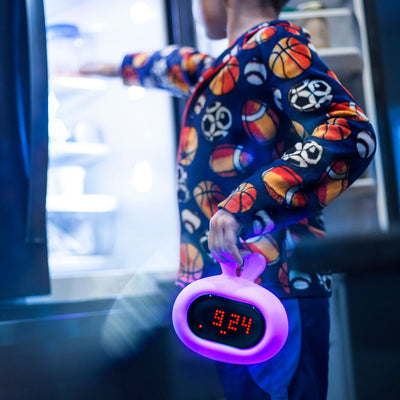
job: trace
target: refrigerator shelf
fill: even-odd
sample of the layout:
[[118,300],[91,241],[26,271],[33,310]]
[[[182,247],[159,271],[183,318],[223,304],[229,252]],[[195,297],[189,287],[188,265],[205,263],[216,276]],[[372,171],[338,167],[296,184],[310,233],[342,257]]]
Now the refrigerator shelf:
[[56,75],[50,79],[50,85],[55,92],[67,92],[72,91],[76,92],[77,90],[88,91],[104,91],[107,87],[107,79],[88,77],[80,76]]
[[108,213],[117,211],[118,205],[117,201],[113,196],[94,194],[84,194],[86,195],[69,196],[57,195],[49,196],[47,197],[46,206],[47,213],[85,213],[89,214],[98,213]]
[[353,15],[352,10],[348,8],[344,7],[342,8],[336,8],[324,9],[312,11],[285,11],[280,14],[280,18],[286,20],[297,20],[313,18],[332,18],[349,17]]
[[56,167],[70,165],[77,165],[84,166],[102,160],[110,152],[106,145],[99,143],[66,142],[60,143],[49,143],[49,167]]
[[332,70],[336,72],[338,76],[342,76],[351,77],[358,74],[361,74],[363,69],[363,65],[361,53],[359,48],[350,46],[348,47],[334,47],[330,48],[318,49],[318,53],[321,58]]

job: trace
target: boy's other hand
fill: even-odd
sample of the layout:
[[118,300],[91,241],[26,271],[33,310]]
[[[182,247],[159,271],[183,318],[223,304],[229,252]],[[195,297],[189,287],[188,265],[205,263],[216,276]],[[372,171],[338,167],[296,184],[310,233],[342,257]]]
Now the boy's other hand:
[[231,263],[239,265],[242,265],[243,261],[237,245],[238,236],[241,226],[240,224],[232,214],[225,210],[221,209],[210,219],[210,229],[208,242],[210,251],[218,262],[227,263]]

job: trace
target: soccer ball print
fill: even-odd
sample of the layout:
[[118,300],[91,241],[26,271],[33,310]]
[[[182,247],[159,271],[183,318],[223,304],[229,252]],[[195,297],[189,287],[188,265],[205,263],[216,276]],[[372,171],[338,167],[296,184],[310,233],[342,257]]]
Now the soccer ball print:
[[283,155],[282,159],[287,162],[298,167],[305,168],[317,164],[321,160],[323,152],[323,147],[314,141],[308,141],[304,143],[300,142],[296,143],[294,150]]
[[300,111],[307,112],[318,110],[323,106],[329,104],[333,98],[331,86],[325,81],[317,79],[312,80],[306,79],[289,90],[289,102],[291,106]]
[[217,101],[210,104],[206,109],[201,122],[202,131],[204,136],[208,141],[213,142],[217,140],[221,139],[227,136],[232,125],[232,117],[231,113],[228,108],[224,106],[221,102]]

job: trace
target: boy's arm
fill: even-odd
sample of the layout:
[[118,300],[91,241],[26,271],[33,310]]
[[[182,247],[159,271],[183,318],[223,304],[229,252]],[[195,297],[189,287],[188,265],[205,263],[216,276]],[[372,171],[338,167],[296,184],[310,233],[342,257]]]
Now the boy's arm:
[[[315,52],[311,51],[312,61],[305,71],[290,79],[285,79],[278,75],[283,69],[274,68],[270,47],[265,53],[264,61],[272,68],[270,90],[274,91],[276,103],[270,111],[289,119],[293,125],[293,132],[298,135],[295,145],[270,164],[262,167],[252,176],[244,182],[224,201],[219,206],[226,213],[217,213],[211,221],[210,228],[210,248],[214,254],[233,260],[238,258],[230,250],[233,245],[232,241],[221,246],[221,233],[230,238],[232,234],[226,235],[226,231],[231,229],[245,239],[264,234],[303,220],[326,206],[351,185],[366,169],[373,157],[376,145],[374,132],[366,117],[356,104],[353,98],[321,60]],[[282,36],[291,37],[295,44],[295,39],[306,45],[305,38],[286,34],[279,37],[272,46],[284,46],[286,39]]]
[[165,89],[179,97],[189,95],[205,70],[211,65],[213,59],[206,55],[198,52],[192,48],[185,47],[170,46],[161,51],[133,53],[125,56],[121,65],[106,62],[92,63],[85,64],[80,68],[79,73],[86,75],[98,75],[110,77],[122,77],[124,84]]
[[166,49],[152,53],[143,53],[129,54],[124,57],[120,71],[123,81],[127,85],[140,85],[146,87],[153,87],[167,90],[178,97],[190,95],[194,87],[201,77],[203,71],[209,67],[213,60],[211,57],[200,53],[189,47],[168,46]]

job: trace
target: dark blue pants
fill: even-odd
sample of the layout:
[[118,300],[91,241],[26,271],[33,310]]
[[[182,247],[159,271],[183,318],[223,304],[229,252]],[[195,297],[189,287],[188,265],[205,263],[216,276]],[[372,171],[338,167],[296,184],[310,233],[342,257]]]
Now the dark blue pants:
[[290,330],[288,340],[284,347],[278,355],[264,363],[248,366],[227,364],[218,362],[217,368],[221,378],[227,400],[326,400],[327,391],[329,343],[329,298],[300,298],[283,301],[288,314]]

